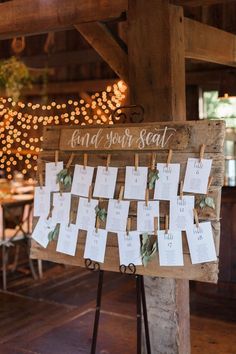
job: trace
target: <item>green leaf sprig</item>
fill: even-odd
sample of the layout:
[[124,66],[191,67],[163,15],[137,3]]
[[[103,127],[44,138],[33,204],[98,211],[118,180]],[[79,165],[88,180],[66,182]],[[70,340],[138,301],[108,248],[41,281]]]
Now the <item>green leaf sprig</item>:
[[48,235],[48,240],[51,241],[56,240],[58,238],[60,226],[61,225],[57,224],[54,229],[55,230],[50,231]]
[[199,203],[200,208],[203,209],[206,207],[208,207],[212,209],[215,209],[215,203],[213,198],[208,196],[204,196]]
[[151,261],[151,260],[157,251],[157,245],[156,238],[151,236],[146,233],[145,233],[141,235],[141,256],[143,265],[146,267],[149,261]]
[[103,208],[98,207],[100,206],[96,206],[95,209],[96,214],[96,218],[97,218],[101,221],[105,222],[107,215],[107,211]]
[[57,175],[57,184],[58,182],[60,186],[60,190],[62,186],[66,188],[69,187],[71,187],[72,183],[72,178],[68,168],[64,168],[66,169],[62,169]]
[[159,178],[159,171],[157,170],[150,170],[148,176],[148,188],[150,189],[154,189],[155,183]]

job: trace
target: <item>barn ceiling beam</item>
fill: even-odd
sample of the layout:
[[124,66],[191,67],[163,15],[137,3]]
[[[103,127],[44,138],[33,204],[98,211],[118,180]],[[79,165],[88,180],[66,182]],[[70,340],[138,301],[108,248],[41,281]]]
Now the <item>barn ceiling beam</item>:
[[126,11],[127,7],[127,0],[118,0],[114,1],[106,0],[86,0],[49,0],[45,1],[37,0],[15,0],[6,2],[0,4],[0,12],[1,16],[0,27],[0,40],[22,35],[32,35],[49,32],[50,31],[60,31],[72,28],[74,24],[96,21],[106,21],[115,19],[120,17],[122,13]]
[[106,25],[98,22],[93,22],[91,23],[78,24],[74,26],[79,32],[87,41],[97,52],[119,77],[126,82],[128,82],[128,56],[124,49],[122,48],[109,30]]
[[185,58],[187,58],[209,62],[236,67],[236,35],[196,21],[186,18],[184,20],[185,44]]
[[209,6],[217,4],[223,4],[228,3],[233,1],[231,0],[173,0],[172,3],[174,3],[176,5],[181,6],[194,7]]

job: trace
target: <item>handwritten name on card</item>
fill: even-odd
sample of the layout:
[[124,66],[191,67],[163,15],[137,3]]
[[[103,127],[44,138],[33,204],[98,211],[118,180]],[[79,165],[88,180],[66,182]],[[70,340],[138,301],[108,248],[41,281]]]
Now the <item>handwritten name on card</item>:
[[66,128],[62,129],[60,139],[60,150],[105,150],[109,149],[114,150],[126,149],[129,150],[147,150],[151,148],[158,149],[168,147],[170,143],[177,141],[177,137],[175,135],[184,135],[183,140],[186,146],[187,140],[187,133],[183,127],[178,128],[179,130],[177,134],[177,129],[173,127],[169,127],[165,125],[160,126],[148,124],[148,126],[144,126],[140,129],[133,127],[109,127],[97,129],[95,128],[90,128],[70,129]]

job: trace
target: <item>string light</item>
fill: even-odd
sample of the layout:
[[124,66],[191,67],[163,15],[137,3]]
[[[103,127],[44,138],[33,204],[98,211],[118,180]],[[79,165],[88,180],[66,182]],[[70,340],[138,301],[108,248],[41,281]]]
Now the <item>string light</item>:
[[113,124],[112,117],[112,111],[122,105],[126,97],[127,85],[122,81],[118,81],[116,84],[107,86],[106,90],[101,92],[97,92],[85,99],[74,100],[70,99],[62,103],[58,103],[54,101],[48,104],[44,104],[29,102],[15,102],[10,98],[0,98],[0,146],[0,168],[5,169],[7,178],[12,179],[14,170],[21,171],[23,175],[32,175],[33,170],[35,174],[37,170],[36,160],[38,155],[41,150],[41,146],[43,139],[43,127],[48,125],[69,124],[81,125],[104,124]]

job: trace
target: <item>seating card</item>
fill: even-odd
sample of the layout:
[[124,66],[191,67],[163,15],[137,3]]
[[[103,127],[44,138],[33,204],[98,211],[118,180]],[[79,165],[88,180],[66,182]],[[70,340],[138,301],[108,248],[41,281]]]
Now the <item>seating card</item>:
[[147,167],[137,167],[137,169],[134,168],[136,167],[131,166],[127,166],[126,169],[125,179],[125,183],[124,198],[126,199],[143,200],[145,199],[145,195],[147,183],[147,179],[148,169]]
[[198,228],[195,224],[191,227],[188,227],[186,231],[187,237],[190,253],[192,264],[204,263],[205,262],[216,261],[217,259],[215,247],[212,230],[211,223],[209,222],[200,222]]
[[47,216],[49,212],[50,208],[50,190],[47,188],[49,187],[35,187],[34,200],[34,208],[33,210],[34,216]]
[[80,197],[79,202],[77,213],[76,224],[79,229],[83,230],[87,230],[93,228],[95,225],[96,218],[96,214],[95,209],[98,204],[98,200],[91,199],[90,201],[86,198]]
[[59,191],[59,183],[57,183],[57,175],[63,168],[63,162],[61,161],[59,162],[57,162],[57,164],[54,162],[46,163],[45,172],[45,183],[46,187],[48,187],[50,191]]
[[60,230],[58,238],[57,246],[56,251],[59,252],[73,256],[75,256],[77,244],[78,234],[78,229],[76,225],[72,224],[68,225],[68,223],[62,222],[60,226]]
[[60,223],[63,221],[68,223],[69,222],[69,218],[71,201],[71,193],[53,193],[53,203],[52,218],[56,223]]
[[174,197],[172,197],[170,203],[170,229],[173,230],[185,231],[187,226],[189,225],[193,225],[193,221],[194,215],[193,216],[194,202],[194,196],[184,196],[181,198],[178,196]]
[[147,232],[153,233],[154,229],[154,217],[158,217],[158,223],[159,221],[159,201],[149,201],[147,206],[146,207],[146,202],[141,201],[137,203],[137,229],[140,233]]
[[52,218],[47,219],[46,217],[42,216],[41,216],[38,221],[34,229],[32,234],[32,238],[43,247],[46,248],[49,242],[48,235],[49,233],[55,229],[56,225],[56,224],[52,219]]
[[84,197],[88,197],[89,189],[92,183],[93,175],[94,171],[94,167],[86,166],[84,169],[84,166],[80,165],[75,165],[75,166],[72,185],[71,192],[72,194]]
[[160,179],[156,180],[154,194],[154,199],[163,200],[171,200],[172,196],[177,196],[179,179],[180,171],[180,164],[172,163],[168,164],[164,163],[158,163],[157,165],[157,169],[159,172],[159,178]]
[[107,219],[106,224],[106,228],[107,230],[112,232],[121,231],[125,231],[126,229],[129,210],[130,202],[121,200],[121,201],[110,199],[108,205]]
[[211,171],[212,161],[211,159],[201,159],[201,161],[197,158],[188,158],[187,166],[184,180],[183,191],[186,192],[204,194],[207,194],[209,176]]
[[112,198],[114,197],[118,168],[114,167],[109,167],[107,168],[102,166],[98,166],[93,195],[95,197],[108,198],[106,199]]
[[167,234],[165,230],[162,230],[158,232],[158,249],[160,266],[183,266],[184,264],[183,257],[182,236],[181,231],[175,230],[168,230]]
[[118,232],[118,241],[119,251],[120,265],[124,265],[128,266],[131,262],[135,265],[142,265],[142,263],[140,251],[141,246],[140,241],[140,233],[137,231],[130,231],[128,235],[127,236],[127,232]]
[[86,259],[88,258],[94,261],[102,263],[104,262],[106,246],[107,238],[107,231],[103,229],[99,229],[91,228],[87,233],[86,241],[85,245],[84,258]]

